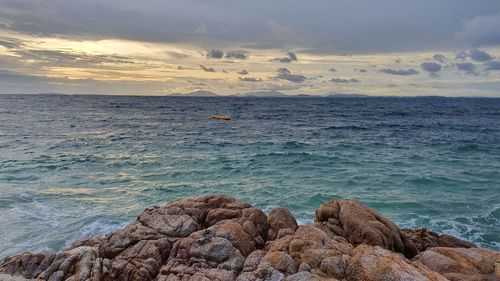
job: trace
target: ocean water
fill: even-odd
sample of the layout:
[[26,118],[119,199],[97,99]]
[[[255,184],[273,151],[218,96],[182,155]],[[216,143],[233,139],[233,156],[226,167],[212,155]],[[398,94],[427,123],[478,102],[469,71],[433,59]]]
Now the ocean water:
[[[313,222],[314,211],[323,201],[335,198],[355,198],[376,209],[402,227],[425,227],[464,238],[486,248],[500,249],[500,99],[460,98],[228,98],[133,97],[32,95],[0,95],[0,257],[25,251],[57,251],[77,240],[123,227],[137,216],[146,206],[164,203],[178,198],[213,193],[235,196],[265,210],[278,206],[289,207],[302,223]],[[234,118],[230,121],[217,121],[210,118],[214,113],[229,114]]]

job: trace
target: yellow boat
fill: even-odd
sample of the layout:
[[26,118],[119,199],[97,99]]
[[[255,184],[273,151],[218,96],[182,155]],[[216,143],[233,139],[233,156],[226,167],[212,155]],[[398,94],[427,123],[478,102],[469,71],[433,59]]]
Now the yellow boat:
[[231,117],[228,115],[212,115],[213,120],[214,119],[221,120],[231,120]]

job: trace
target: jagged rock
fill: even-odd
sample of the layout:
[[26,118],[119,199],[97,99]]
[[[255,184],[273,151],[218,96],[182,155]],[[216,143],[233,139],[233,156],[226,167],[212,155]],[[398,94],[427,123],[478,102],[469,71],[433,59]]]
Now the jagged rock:
[[446,281],[447,279],[440,275],[423,266],[419,267],[414,266],[401,255],[382,248],[378,246],[360,245],[354,251],[346,271],[347,280],[352,281],[365,281],[390,280],[441,281]]
[[23,277],[19,277],[10,275],[8,274],[4,274],[0,273],[0,281],[31,281],[34,279],[27,279]]
[[39,273],[43,271],[49,266],[53,259],[55,255],[33,254],[26,252],[19,255],[5,259],[0,267],[0,272],[2,273],[9,274],[15,276],[21,276],[27,278],[35,278]]
[[409,258],[413,257],[419,252],[415,245],[402,234],[398,227],[378,213],[355,200],[333,200],[322,204],[316,211],[316,218],[317,226],[333,236],[343,236],[353,245],[365,244],[382,247],[389,250],[402,253]]
[[267,240],[275,240],[278,236],[280,230],[289,229],[294,231],[298,228],[298,224],[292,214],[288,209],[284,208],[274,208],[269,212],[268,218],[269,230],[267,236]]
[[432,270],[439,273],[450,280],[459,281],[489,281],[500,280],[500,277],[496,271],[496,264],[500,259],[500,253],[484,249],[472,248],[454,248],[438,247],[434,248],[429,248],[413,259],[420,262]]
[[417,248],[421,252],[425,251],[427,248],[434,247],[447,247],[468,248],[472,248],[476,246],[471,243],[446,234],[439,234],[435,232],[429,231],[423,227],[419,229],[401,229],[401,231]]
[[[498,279],[500,270],[494,263],[500,259],[498,252],[475,248],[469,243],[448,235],[442,235],[423,229],[413,230],[407,229],[401,230],[377,213],[356,201],[350,200],[336,200],[324,203],[316,212],[317,224],[298,226],[290,211],[280,208],[273,209],[268,217],[260,210],[233,198],[210,195],[173,201],[165,205],[147,208],[135,221],[118,231],[76,242],[69,248],[56,254],[40,254],[24,253],[0,261],[0,280],[67,280],[112,281],[116,280],[201,281],[215,280],[222,281],[272,281],[321,280],[325,281],[388,280],[483,280],[488,281]],[[402,256],[413,257],[418,251],[423,251],[411,260]]]

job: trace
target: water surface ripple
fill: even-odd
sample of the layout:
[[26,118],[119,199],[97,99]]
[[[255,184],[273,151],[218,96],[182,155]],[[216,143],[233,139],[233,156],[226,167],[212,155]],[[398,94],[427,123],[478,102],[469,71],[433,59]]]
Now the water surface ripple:
[[[324,201],[334,198],[357,198],[402,226],[415,227],[422,226],[461,237],[485,247],[500,249],[500,99],[441,98],[213,98],[139,97],[29,95],[3,95],[0,101],[0,257],[26,251],[57,251],[73,241],[122,227],[135,218],[145,207],[188,196],[216,193],[238,197],[266,211],[275,206],[289,207],[303,223],[312,222],[314,210]],[[216,113],[232,115],[233,120],[228,122],[212,120],[210,116]]]

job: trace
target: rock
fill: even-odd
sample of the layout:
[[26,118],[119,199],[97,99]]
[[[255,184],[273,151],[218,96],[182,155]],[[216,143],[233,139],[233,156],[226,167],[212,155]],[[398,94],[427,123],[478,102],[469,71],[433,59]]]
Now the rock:
[[429,280],[434,281],[446,281],[447,279],[437,273],[433,272],[427,268],[423,267],[415,267],[401,255],[382,248],[378,246],[360,245],[354,251],[353,255],[350,260],[349,265],[346,270],[347,280],[352,281],[400,280],[406,280],[425,281]]
[[0,281],[30,281],[34,279],[28,279],[21,277],[16,277],[9,274],[1,274],[0,272]]
[[266,254],[266,252],[261,250],[257,250],[253,252],[246,258],[244,265],[243,272],[248,272],[256,270],[262,259]]
[[220,221],[231,219],[238,218],[241,216],[241,210],[236,209],[236,210],[220,208],[216,209],[214,209],[209,211],[208,213],[205,221],[207,226],[211,226],[215,224]]
[[461,280],[480,281],[500,280],[498,274],[496,271],[496,264],[500,259],[500,253],[484,249],[470,248],[457,248],[438,247],[434,248],[430,248],[418,255],[414,260],[418,261],[432,270],[439,273],[448,279],[457,281]]
[[170,237],[185,237],[197,230],[198,230],[202,227],[195,220],[188,215],[184,214],[180,215],[167,215],[163,213],[159,210],[150,210],[145,212],[139,217],[139,221],[144,225],[150,228],[155,230],[160,233]]
[[425,251],[427,248],[434,247],[448,247],[467,248],[471,248],[476,246],[471,243],[446,234],[439,234],[428,230],[424,228],[418,229],[402,229],[401,231],[417,248],[421,252]]
[[147,208],[134,222],[115,232],[75,242],[71,247],[55,254],[39,254],[25,253],[0,260],[0,280],[42,280],[137,281],[141,280],[178,281],[193,280],[244,281],[321,280],[325,281],[386,280],[488,280],[499,280],[500,268],[495,263],[500,261],[499,252],[475,248],[472,244],[448,235],[439,234],[423,229],[400,229],[379,214],[356,201],[350,200],[336,200],[324,203],[316,212],[317,221],[315,225],[298,225],[289,210],[281,208],[274,208],[268,217],[260,210],[230,197],[209,195],[200,197],[177,200],[164,205]]
[[54,257],[54,255],[37,254],[33,254],[25,252],[17,256],[11,257],[5,259],[0,267],[0,272],[3,273],[15,276],[21,276],[27,278],[35,278],[40,272],[44,270],[50,265],[51,261]]
[[277,270],[286,275],[292,274],[296,272],[295,263],[292,257],[286,253],[281,251],[274,252],[270,252],[265,255],[258,266],[262,268],[271,267]]
[[298,224],[292,214],[288,209],[284,208],[274,208],[269,212],[268,218],[269,230],[267,236],[267,240],[275,240],[278,236],[279,231],[283,229],[290,229],[294,231],[298,228]]
[[260,268],[252,272],[246,272],[242,274],[237,277],[236,281],[283,281],[285,277],[284,274],[277,270],[271,267],[267,267],[263,268]]
[[279,239],[280,238],[284,237],[288,235],[294,235],[295,231],[289,228],[284,228],[286,229],[280,229],[278,232],[277,238]]
[[316,211],[316,217],[317,227],[321,228],[332,236],[341,236],[346,238],[352,245],[366,244],[374,246],[380,246],[391,251],[403,253],[406,257],[410,258],[414,256],[419,252],[415,245],[402,234],[398,227],[378,213],[355,200],[332,200],[323,204]]
[[338,281],[337,279],[329,277],[322,277],[315,274],[313,274],[309,272],[304,272],[304,271],[289,276],[285,278],[285,281],[306,281],[304,280],[311,281]]
[[111,272],[110,274],[113,279],[124,280],[152,280],[158,273],[158,271],[161,266],[168,258],[171,247],[170,242],[165,238],[155,240],[143,240],[128,248],[111,261]]
[[241,225],[235,222],[226,222],[226,223],[215,225],[208,229],[216,236],[225,238],[229,240],[245,256],[247,256],[256,249],[255,237],[252,237],[249,233],[245,231]]

